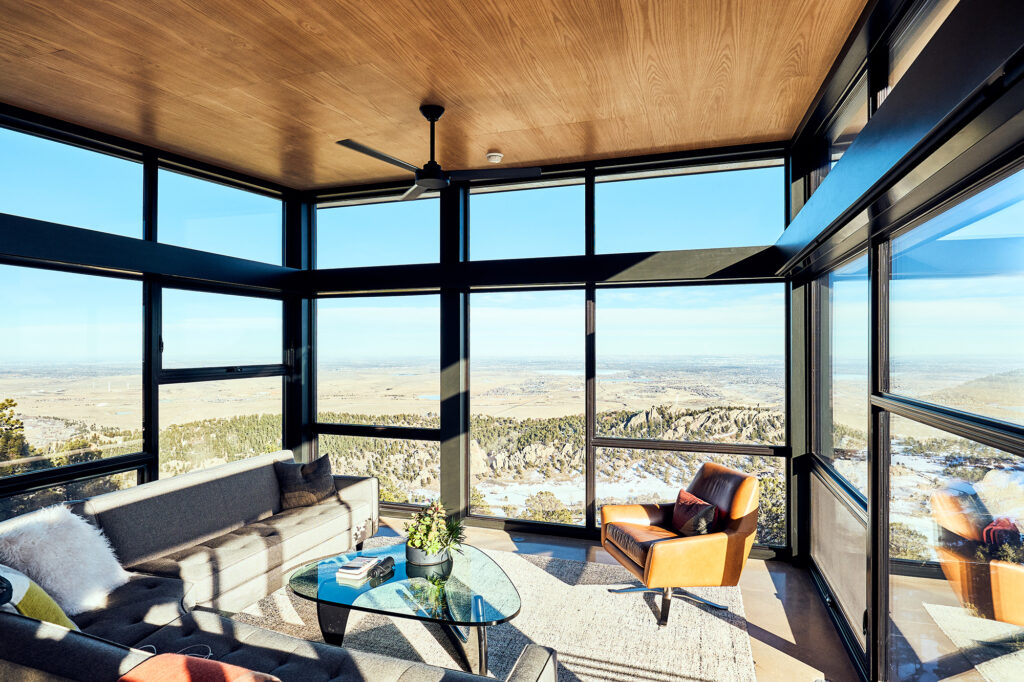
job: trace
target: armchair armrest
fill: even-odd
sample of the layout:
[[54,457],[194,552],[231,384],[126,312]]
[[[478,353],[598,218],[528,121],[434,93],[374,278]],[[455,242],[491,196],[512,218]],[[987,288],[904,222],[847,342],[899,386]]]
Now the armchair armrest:
[[334,475],[334,484],[339,498],[342,502],[354,507],[359,505],[366,504],[370,510],[370,518],[371,526],[367,533],[367,537],[372,537],[379,528],[379,483],[376,477]]
[[605,526],[609,523],[624,523],[653,526],[664,526],[670,518],[674,504],[644,504],[640,505],[605,505],[601,507],[602,534],[601,538],[602,544],[605,539]]
[[557,682],[557,658],[555,650],[535,644],[529,644],[523,651],[517,660],[507,678],[506,682]]
[[754,541],[754,534],[731,530],[694,536],[686,536],[657,542],[650,547],[645,570],[645,584],[649,587],[678,587],[733,586],[737,584]]

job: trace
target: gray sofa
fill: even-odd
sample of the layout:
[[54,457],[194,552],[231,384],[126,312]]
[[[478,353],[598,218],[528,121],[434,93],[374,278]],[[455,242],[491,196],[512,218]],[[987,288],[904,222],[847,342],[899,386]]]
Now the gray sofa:
[[[336,475],[337,496],[316,505],[281,511],[274,462],[292,460],[291,452],[281,451],[75,502],[72,508],[104,531],[121,561],[135,576],[111,595],[106,608],[74,616],[81,633],[0,611],[0,680],[114,680],[156,652],[175,653],[197,645],[211,648],[213,659],[274,675],[283,680],[471,680],[483,678],[470,674],[299,639],[231,620],[222,614],[236,612],[281,587],[295,568],[320,557],[347,551],[375,533],[379,524],[377,479]],[[508,678],[509,682],[554,681],[556,677],[554,651],[530,644]]]

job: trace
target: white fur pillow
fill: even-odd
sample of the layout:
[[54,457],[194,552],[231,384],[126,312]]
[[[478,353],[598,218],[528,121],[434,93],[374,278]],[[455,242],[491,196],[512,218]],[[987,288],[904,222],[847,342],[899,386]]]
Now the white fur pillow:
[[117,587],[126,583],[132,575],[120,566],[106,536],[98,529],[63,506],[56,505],[7,520],[0,524],[0,562],[23,572],[47,592],[69,616],[106,606],[109,593]]

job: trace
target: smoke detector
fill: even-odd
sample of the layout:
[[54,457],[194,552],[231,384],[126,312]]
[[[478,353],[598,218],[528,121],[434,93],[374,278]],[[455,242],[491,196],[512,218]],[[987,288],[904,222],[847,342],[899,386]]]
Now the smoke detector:
[[491,151],[486,154],[487,161],[493,164],[497,164],[501,162],[503,158],[503,153],[495,151]]

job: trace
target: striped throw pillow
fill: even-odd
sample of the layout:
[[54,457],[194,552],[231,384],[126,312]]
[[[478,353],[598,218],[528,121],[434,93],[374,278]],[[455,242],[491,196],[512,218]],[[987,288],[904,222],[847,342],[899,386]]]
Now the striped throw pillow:
[[71,629],[78,630],[77,626],[72,622],[57,603],[37,584],[21,572],[6,566],[0,565],[0,610],[16,613],[39,620],[45,621]]

